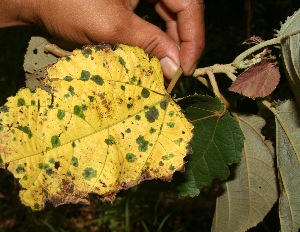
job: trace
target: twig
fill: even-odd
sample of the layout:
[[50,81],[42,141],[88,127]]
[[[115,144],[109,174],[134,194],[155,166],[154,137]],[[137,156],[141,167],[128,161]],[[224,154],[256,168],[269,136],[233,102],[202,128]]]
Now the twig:
[[220,97],[220,93],[215,77],[212,71],[207,71],[207,74],[209,78],[214,94],[218,97]]
[[[202,77],[198,77],[197,79],[205,86],[208,88],[211,88],[210,84],[208,80]],[[222,103],[225,105],[225,106],[227,110],[230,106],[229,102],[228,102],[224,96],[220,93],[219,95],[219,99],[220,98]]]
[[202,68],[197,68],[193,74],[194,77],[202,76],[206,75],[208,70],[214,73],[223,73],[227,74],[228,73],[232,73],[232,74],[236,72],[236,68],[231,64],[216,64],[208,67]]
[[252,54],[256,51],[261,49],[267,46],[273,45],[275,44],[279,44],[280,42],[280,38],[278,37],[271,39],[260,43],[248,49],[235,58],[235,60],[231,63],[238,63],[245,59],[247,57]]
[[167,89],[167,93],[170,94],[172,91],[178,80],[182,74],[183,72],[182,68],[180,67],[176,72],[171,81]]

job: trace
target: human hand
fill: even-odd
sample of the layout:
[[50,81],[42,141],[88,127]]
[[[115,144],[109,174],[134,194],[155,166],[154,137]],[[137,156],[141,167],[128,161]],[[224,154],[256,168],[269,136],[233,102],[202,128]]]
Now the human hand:
[[166,23],[166,32],[161,31],[159,28],[137,16],[134,12],[139,0],[45,0],[41,1],[37,0],[30,0],[26,1],[21,1],[24,5],[22,14],[24,21],[36,24],[40,24],[51,34],[77,43],[84,44],[104,42],[113,43],[126,43],[141,47],[149,54],[157,56],[161,63],[164,74],[170,80],[180,65],[186,75],[190,75],[194,70],[198,59],[204,47],[204,34],[203,5],[202,0],[150,0],[155,6],[156,11]]

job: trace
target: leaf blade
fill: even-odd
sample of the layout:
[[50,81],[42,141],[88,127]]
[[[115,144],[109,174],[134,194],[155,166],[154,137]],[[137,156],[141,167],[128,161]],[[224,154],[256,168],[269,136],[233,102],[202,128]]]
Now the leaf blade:
[[288,17],[284,24],[282,24],[281,28],[278,33],[278,37],[280,38],[281,51],[285,67],[285,72],[286,70],[288,80],[297,101],[300,105],[300,66],[299,61],[300,57],[299,52],[300,54],[300,48],[299,44],[300,38],[300,10],[297,10],[292,16]]
[[298,231],[300,227],[300,216],[299,209],[300,205],[299,201],[300,187],[299,189],[300,181],[300,153],[299,136],[300,132],[299,127],[299,114],[295,105],[293,102],[288,100],[277,105],[275,109],[277,138],[277,162],[281,184],[281,189],[282,193],[279,199],[279,213],[281,228],[282,231]]
[[48,68],[44,84],[51,87],[51,93],[38,88],[33,93],[28,89],[21,89],[15,97],[10,97],[0,115],[0,155],[3,167],[8,165],[8,170],[12,172],[22,186],[20,193],[21,201],[36,210],[42,209],[46,200],[52,202],[56,206],[68,203],[88,203],[87,197],[89,193],[96,193],[106,200],[112,201],[119,190],[129,188],[138,184],[143,180],[160,178],[166,180],[170,180],[174,172],[183,169],[184,162],[183,158],[189,150],[188,145],[192,137],[191,131],[193,127],[182,114],[181,110],[165,91],[162,73],[158,59],[154,58],[150,59],[140,48],[120,44],[114,51],[111,47],[95,46],[88,46],[81,50],[75,50],[73,55],[61,59],[55,64]]
[[274,151],[266,142],[260,132],[265,123],[263,119],[256,116],[239,116],[239,124],[240,124],[245,136],[245,143],[242,160],[237,166],[234,177],[225,183],[224,186],[225,191],[217,200],[215,215],[213,220],[212,231],[245,231],[259,223],[269,211],[277,199],[276,176],[273,167],[274,162],[273,159]]
[[275,89],[279,82],[280,76],[279,69],[269,62],[263,59],[261,62],[251,67],[239,76],[236,81],[234,81],[232,85],[229,89],[231,91],[236,92],[248,97],[253,98],[260,97],[264,97],[272,93]]
[[241,157],[241,153],[243,145],[243,135],[236,121],[228,112],[224,112],[224,105],[216,98],[214,99],[207,96],[199,96],[195,95],[179,101],[179,105],[185,110],[185,114],[194,125],[194,138],[191,144],[193,150],[193,154],[187,157],[186,171],[184,174],[185,181],[178,186],[180,195],[197,196],[202,188],[211,184],[214,179],[218,178],[223,180],[227,178],[229,174],[228,165],[239,162]]

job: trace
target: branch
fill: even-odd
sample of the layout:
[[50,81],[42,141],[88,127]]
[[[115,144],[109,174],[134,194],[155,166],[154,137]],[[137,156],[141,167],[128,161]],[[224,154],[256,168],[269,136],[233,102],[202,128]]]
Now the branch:
[[256,51],[261,49],[267,46],[278,44],[280,43],[280,38],[278,37],[271,39],[260,43],[248,49],[235,58],[236,59],[232,62],[233,64],[238,63],[245,59],[247,57],[252,54]]

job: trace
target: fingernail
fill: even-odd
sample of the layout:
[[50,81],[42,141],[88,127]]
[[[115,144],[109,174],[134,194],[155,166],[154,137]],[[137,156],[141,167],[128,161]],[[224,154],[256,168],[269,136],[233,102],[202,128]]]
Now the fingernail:
[[172,61],[169,57],[166,57],[162,59],[161,58],[160,62],[162,69],[163,72],[165,77],[170,80],[171,80],[174,75],[178,69],[180,67]]

